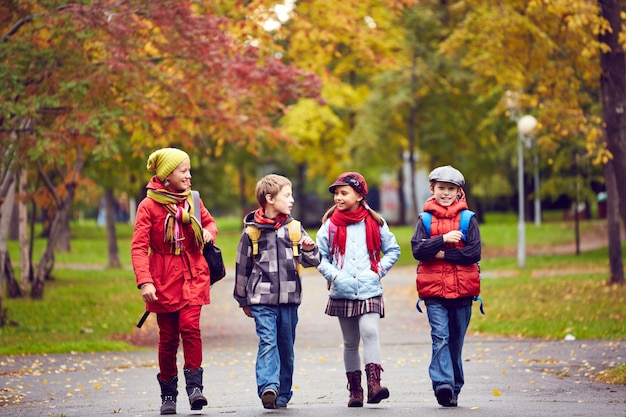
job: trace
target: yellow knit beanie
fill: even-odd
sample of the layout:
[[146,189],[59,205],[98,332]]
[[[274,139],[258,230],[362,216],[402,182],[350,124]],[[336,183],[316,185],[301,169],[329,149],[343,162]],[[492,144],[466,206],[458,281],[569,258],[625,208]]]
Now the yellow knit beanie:
[[182,162],[189,158],[188,153],[176,148],[163,148],[154,152],[148,157],[147,168],[150,172],[156,171],[156,176],[162,181]]

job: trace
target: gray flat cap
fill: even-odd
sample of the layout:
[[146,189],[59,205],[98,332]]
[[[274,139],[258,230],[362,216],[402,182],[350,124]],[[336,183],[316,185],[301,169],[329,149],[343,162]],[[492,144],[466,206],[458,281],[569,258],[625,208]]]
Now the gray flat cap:
[[462,187],[465,183],[464,177],[460,171],[456,169],[449,165],[438,167],[431,171],[428,177],[429,182],[435,182],[435,181],[452,183],[460,187]]

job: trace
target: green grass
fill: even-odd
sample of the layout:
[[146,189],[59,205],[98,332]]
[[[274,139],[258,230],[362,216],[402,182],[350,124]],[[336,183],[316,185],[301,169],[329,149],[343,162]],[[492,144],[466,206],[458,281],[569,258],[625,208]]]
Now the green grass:
[[132,347],[121,340],[116,340],[112,337],[129,332],[128,322],[136,321],[145,308],[142,303],[137,302],[137,292],[132,284],[134,280],[132,270],[77,270],[61,269],[54,272],[55,279],[46,283],[44,299],[39,301],[28,299],[3,299],[3,306],[7,309],[9,318],[13,323],[0,329],[0,354],[55,353],[127,350]]
[[[130,242],[132,226],[124,224],[117,224],[118,241],[122,270],[84,270],[77,264],[107,265],[107,248],[105,230],[91,221],[72,225],[72,249],[70,253],[57,253],[54,280],[46,283],[44,299],[39,301],[3,298],[3,307],[7,309],[8,315],[17,325],[0,328],[0,354],[51,353],[126,350],[134,348],[122,341],[130,331],[128,323],[135,322],[143,310],[143,304],[137,302],[137,293],[132,283],[134,279],[130,266]],[[600,249],[576,255],[542,256],[528,256],[525,269],[517,269],[515,256],[484,258],[480,263],[485,276],[482,293],[488,315],[474,315],[470,331],[488,334],[560,339],[567,334],[574,334],[577,338],[626,339],[626,329],[622,305],[626,295],[626,287],[606,286],[608,262],[607,249]],[[482,243],[491,248],[510,249],[516,247],[517,227],[514,215],[489,216],[481,228]],[[554,221],[545,223],[538,228],[531,224],[527,225],[527,245],[544,247],[574,242],[574,223]],[[234,267],[236,246],[241,234],[240,218],[219,218],[218,223],[220,230],[217,243],[222,250],[228,267]],[[392,228],[403,250],[398,265],[415,265],[410,248],[410,238],[413,232],[413,226]],[[601,221],[581,222],[581,233],[593,233],[606,224]],[[17,242],[9,242],[9,249],[15,266],[19,257]],[[45,241],[37,239],[34,260],[39,258]],[[496,272],[512,272],[515,278],[492,278]],[[314,237],[317,230],[307,230]]]
[[[482,285],[481,296],[485,301],[487,311],[485,316],[479,314],[473,315],[470,330],[474,332],[509,336],[519,336],[539,338],[562,339],[567,335],[572,335],[579,339],[626,339],[625,315],[622,302],[626,297],[626,286],[607,286],[607,273],[572,273],[563,275],[537,274],[531,277],[526,274],[513,278],[484,278]],[[569,257],[555,257],[554,261],[568,270],[576,270],[567,262]]]

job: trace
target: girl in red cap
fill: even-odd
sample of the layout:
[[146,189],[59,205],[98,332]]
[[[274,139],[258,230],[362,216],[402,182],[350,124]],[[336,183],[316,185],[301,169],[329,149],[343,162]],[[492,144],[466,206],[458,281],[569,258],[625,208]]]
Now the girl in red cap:
[[368,190],[364,177],[356,172],[347,172],[340,175],[328,189],[334,196],[334,205],[324,214],[321,226],[317,234],[317,243],[322,259],[318,269],[328,282],[329,298],[325,313],[338,318],[344,341],[344,362],[348,383],[349,396],[348,407],[362,407],[364,396],[361,384],[361,363],[359,344],[363,340],[363,356],[367,378],[367,403],[378,403],[389,396],[388,389],[380,385],[382,367],[379,337],[379,321],[384,315],[383,291],[381,281],[400,256],[400,248],[393,234],[382,217],[368,206],[365,200]]

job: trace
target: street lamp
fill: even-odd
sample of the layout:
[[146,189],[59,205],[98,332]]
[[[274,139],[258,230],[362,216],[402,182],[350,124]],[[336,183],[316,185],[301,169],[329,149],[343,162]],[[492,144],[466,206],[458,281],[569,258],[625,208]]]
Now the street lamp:
[[518,261],[518,267],[524,267],[526,255],[525,230],[524,197],[524,173],[523,150],[523,146],[529,136],[538,124],[536,118],[530,115],[525,115],[517,119],[518,135],[518,221],[518,249],[517,253]]
[[534,179],[534,222],[536,227],[541,227],[541,200],[539,192],[540,185],[539,162],[539,151],[536,145],[533,150]]
[[[524,197],[524,171],[523,152],[524,144],[529,144],[529,137],[537,125],[537,121],[532,115],[521,115],[521,112],[519,103],[521,92],[508,90],[505,95],[505,104],[510,113],[510,120],[517,122],[518,138],[517,146],[518,150],[518,249],[517,253],[518,259],[518,267],[524,267],[526,255],[525,230]],[[538,213],[537,206],[540,204],[538,194],[538,164],[535,164],[535,205],[536,217]]]

